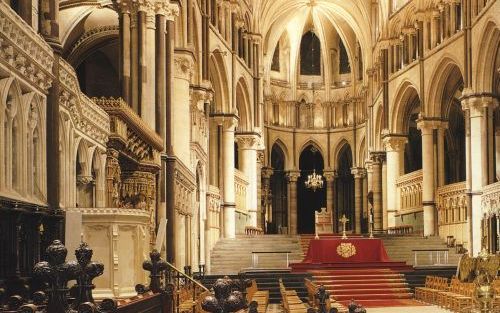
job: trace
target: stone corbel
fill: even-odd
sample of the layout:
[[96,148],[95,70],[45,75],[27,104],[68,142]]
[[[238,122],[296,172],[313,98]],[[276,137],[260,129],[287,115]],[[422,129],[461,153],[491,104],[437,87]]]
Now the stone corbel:
[[172,3],[169,1],[156,1],[155,4],[155,14],[165,16],[167,20],[172,21],[177,17],[179,16],[179,5],[176,3]]

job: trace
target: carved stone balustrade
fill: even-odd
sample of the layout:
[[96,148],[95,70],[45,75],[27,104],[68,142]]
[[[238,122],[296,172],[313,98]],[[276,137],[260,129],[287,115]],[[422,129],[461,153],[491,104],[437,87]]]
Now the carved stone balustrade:
[[438,217],[439,233],[441,237],[445,239],[449,236],[453,236],[457,243],[467,242],[469,227],[468,229],[467,217],[468,205],[466,191],[466,186],[465,182],[460,182],[458,183],[446,185],[438,188],[436,192],[436,204],[438,212]]
[[150,129],[142,119],[132,109],[124,100],[120,98],[116,99],[112,98],[93,98],[92,100],[108,113],[110,117],[111,131],[109,147],[117,149],[127,157],[139,164],[144,165],[151,165],[155,167],[159,166],[160,162],[159,156],[159,152],[163,150],[163,141],[160,136]]
[[53,80],[52,69],[54,58],[52,49],[46,42],[33,28],[23,21],[9,5],[7,2],[0,2],[0,61],[9,67],[18,75],[24,78],[43,93],[47,94]]
[[397,189],[398,190],[399,204],[400,211],[397,213],[403,214],[417,212],[423,210],[422,203],[422,189],[423,177],[422,170],[418,170],[405,175],[399,177],[396,183]]

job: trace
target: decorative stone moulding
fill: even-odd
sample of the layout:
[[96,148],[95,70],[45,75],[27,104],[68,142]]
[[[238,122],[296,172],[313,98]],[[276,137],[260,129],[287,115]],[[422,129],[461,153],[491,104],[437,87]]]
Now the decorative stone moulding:
[[5,3],[1,1],[0,6],[0,62],[4,63],[30,82],[38,89],[47,94],[53,80],[52,69],[54,58],[52,50],[48,44]]

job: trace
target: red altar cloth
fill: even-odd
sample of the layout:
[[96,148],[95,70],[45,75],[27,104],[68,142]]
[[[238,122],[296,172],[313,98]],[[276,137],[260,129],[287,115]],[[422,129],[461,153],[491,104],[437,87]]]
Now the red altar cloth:
[[346,239],[334,238],[329,239],[312,239],[310,242],[307,254],[302,263],[322,264],[329,263],[358,263],[381,262],[392,262],[388,256],[383,243],[381,239],[355,238]]

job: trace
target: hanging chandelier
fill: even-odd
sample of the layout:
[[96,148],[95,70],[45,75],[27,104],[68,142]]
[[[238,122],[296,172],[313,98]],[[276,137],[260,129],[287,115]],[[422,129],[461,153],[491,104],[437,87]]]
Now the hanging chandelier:
[[322,175],[316,173],[315,170],[316,169],[313,169],[313,173],[309,175],[305,183],[306,188],[311,189],[315,192],[317,190],[323,188],[323,184],[324,184]]

